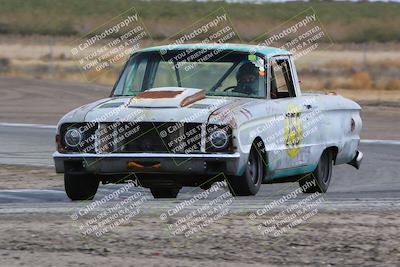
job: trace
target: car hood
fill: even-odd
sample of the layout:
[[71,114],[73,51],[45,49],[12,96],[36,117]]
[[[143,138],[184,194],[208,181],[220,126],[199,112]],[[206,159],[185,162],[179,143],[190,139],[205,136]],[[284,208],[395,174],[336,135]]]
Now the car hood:
[[[169,88],[161,90],[150,90],[143,92],[153,92],[132,97],[115,97],[103,99],[97,101],[78,108],[65,115],[60,121],[59,124],[70,122],[104,122],[127,121],[170,122],[183,122],[206,123],[212,114],[224,114],[233,112],[239,107],[255,100],[250,98],[229,97],[205,96],[200,89],[178,88],[184,93],[179,96],[171,92],[176,92],[177,88]],[[218,123],[216,120],[212,122]]]

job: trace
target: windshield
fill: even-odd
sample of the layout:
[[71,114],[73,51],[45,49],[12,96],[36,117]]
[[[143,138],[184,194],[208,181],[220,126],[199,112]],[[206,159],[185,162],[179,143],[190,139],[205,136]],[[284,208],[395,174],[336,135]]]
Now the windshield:
[[263,59],[253,54],[233,52],[222,52],[216,53],[215,50],[194,50],[190,51],[171,51],[162,55],[157,52],[149,52],[139,53],[130,58],[123,71],[113,93],[114,96],[133,96],[141,92],[151,88],[164,87],[179,87],[203,89],[207,95],[247,97],[265,97],[266,93],[265,82],[265,76]]

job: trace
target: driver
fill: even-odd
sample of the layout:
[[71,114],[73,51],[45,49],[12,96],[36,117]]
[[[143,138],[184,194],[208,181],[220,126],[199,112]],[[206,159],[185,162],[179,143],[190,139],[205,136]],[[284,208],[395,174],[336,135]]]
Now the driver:
[[248,62],[243,63],[242,65],[236,73],[237,85],[233,91],[236,92],[246,94],[257,94],[258,92],[258,75],[258,68],[252,63],[248,61]]

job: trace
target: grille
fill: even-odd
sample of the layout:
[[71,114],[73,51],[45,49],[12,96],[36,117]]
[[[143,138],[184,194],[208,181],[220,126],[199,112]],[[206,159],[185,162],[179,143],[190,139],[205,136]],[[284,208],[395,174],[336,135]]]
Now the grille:
[[115,123],[101,123],[95,133],[95,149],[96,153],[126,153],[149,152],[176,153],[195,153],[201,151],[201,124],[189,123],[159,123],[143,122],[137,123],[131,122],[127,123],[117,122]]

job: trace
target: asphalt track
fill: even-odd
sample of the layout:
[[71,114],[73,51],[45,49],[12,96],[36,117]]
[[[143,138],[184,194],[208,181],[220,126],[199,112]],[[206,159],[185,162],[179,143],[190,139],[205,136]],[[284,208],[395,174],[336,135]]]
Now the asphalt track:
[[[400,209],[400,173],[399,169],[400,155],[400,142],[396,141],[368,140],[363,140],[360,147],[364,154],[364,158],[360,171],[348,165],[335,166],[329,192],[324,195],[324,203],[323,208],[331,211],[340,210],[373,210]],[[45,166],[53,166],[51,154],[54,150],[54,137],[55,127],[50,125],[33,125],[0,123],[0,164],[15,164]],[[0,214],[33,212],[34,213],[69,213],[78,208],[88,204],[90,202],[71,202],[64,193],[63,188],[52,190],[45,189],[41,190],[35,190],[22,188],[14,190],[0,190]],[[284,184],[263,185],[257,196],[235,198],[231,206],[231,210],[239,212],[245,212],[260,208],[270,201],[278,199],[296,189],[296,183],[286,183]],[[183,188],[178,196],[178,200],[149,200],[145,205],[145,212],[158,213],[175,206],[185,200],[191,199],[201,189]],[[101,185],[95,199],[98,200],[116,190],[122,185]],[[149,193],[147,189],[133,188],[128,192],[120,195],[119,199],[128,198],[134,191],[141,190],[147,194]],[[193,207],[200,205],[207,200],[202,200]],[[303,198],[307,195],[299,195],[299,198]]]

